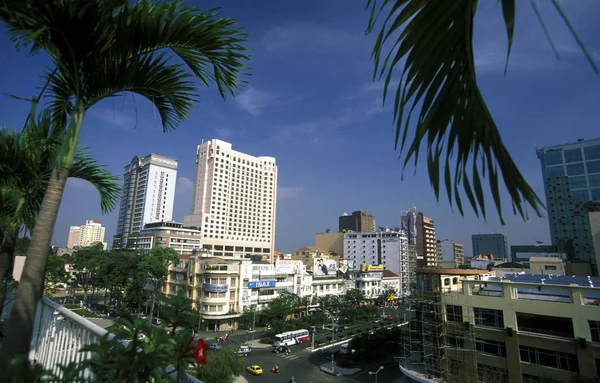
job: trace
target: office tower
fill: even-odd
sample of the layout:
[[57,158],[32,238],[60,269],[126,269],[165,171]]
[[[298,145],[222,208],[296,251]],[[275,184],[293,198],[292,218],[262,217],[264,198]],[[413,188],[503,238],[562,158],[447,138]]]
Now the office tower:
[[119,212],[117,230],[113,240],[113,249],[127,248],[127,242],[130,234],[137,233],[143,229],[145,224],[153,222],[165,222],[172,221],[172,217],[178,164],[177,160],[157,154],[150,154],[143,157],[136,156],[125,168],[120,209]]
[[589,262],[598,266],[600,255],[596,254],[600,249],[595,249],[590,224],[590,213],[600,211],[600,139],[590,140],[581,139],[575,142],[542,148],[536,151],[541,163],[552,244],[558,246],[564,246],[571,259]]
[[401,228],[407,236],[408,241],[407,244],[407,251],[409,263],[409,274],[411,287],[416,286],[416,267],[424,267],[424,258],[418,259],[416,250],[417,232],[416,226],[417,218],[416,207],[413,206],[408,210],[406,215],[401,217]]
[[101,221],[93,220],[86,220],[84,225],[76,226],[70,226],[67,244],[67,248],[72,249],[91,246],[92,245],[100,243],[106,248],[106,244],[104,241],[105,231],[105,227],[103,227]]
[[255,157],[232,149],[232,144],[214,138],[197,146],[196,159],[196,170],[192,210],[192,214],[185,217],[183,222],[188,226],[200,228],[201,232],[203,248],[209,251],[215,256],[231,256],[238,254],[259,255],[273,262],[275,231],[277,181],[277,169],[275,157]]
[[499,259],[508,260],[508,256],[507,239],[505,235],[501,234],[472,234],[472,245],[473,257],[480,255],[486,255],[493,254],[495,259]]
[[365,211],[355,211],[351,214],[343,213],[339,218],[339,232],[349,231],[362,232],[376,232],[374,216],[370,213]]
[[402,229],[407,232],[409,247],[409,253],[413,245],[416,253],[416,267],[438,267],[437,256],[437,245],[436,240],[435,227],[433,219],[424,216],[422,212],[416,213],[416,208],[414,207],[406,213],[408,214],[401,218],[402,222]]

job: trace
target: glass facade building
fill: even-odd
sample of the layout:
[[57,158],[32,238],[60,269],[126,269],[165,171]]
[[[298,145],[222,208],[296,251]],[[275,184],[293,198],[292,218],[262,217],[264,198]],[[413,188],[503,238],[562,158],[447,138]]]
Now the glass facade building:
[[581,139],[576,142],[537,149],[537,155],[541,162],[552,245],[563,245],[571,258],[596,263],[592,236],[589,218],[589,212],[600,210],[600,139],[590,140]]

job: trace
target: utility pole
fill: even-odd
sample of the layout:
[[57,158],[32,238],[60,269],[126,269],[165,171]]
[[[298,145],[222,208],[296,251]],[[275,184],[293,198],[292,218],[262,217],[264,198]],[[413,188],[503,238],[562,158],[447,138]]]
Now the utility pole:
[[252,340],[253,342],[255,338],[256,326],[256,312],[257,308],[256,307],[253,311],[253,318],[252,335]]

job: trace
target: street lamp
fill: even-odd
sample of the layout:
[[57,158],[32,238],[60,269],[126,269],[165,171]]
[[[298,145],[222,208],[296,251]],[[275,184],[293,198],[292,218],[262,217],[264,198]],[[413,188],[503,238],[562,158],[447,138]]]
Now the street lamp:
[[378,379],[377,377],[379,372],[381,372],[384,368],[384,366],[380,366],[378,370],[374,372],[368,372],[369,375],[375,375],[375,383],[377,383],[377,379]]

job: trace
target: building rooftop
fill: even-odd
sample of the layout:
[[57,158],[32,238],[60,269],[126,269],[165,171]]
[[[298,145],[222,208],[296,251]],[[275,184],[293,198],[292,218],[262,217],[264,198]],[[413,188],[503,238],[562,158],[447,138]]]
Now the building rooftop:
[[600,294],[600,277],[570,276],[564,276],[550,275],[536,274],[514,273],[506,274],[502,277],[489,277],[488,280],[493,281],[506,281],[524,283],[530,283],[550,285],[557,285],[568,286],[573,284],[584,287],[594,287],[598,288]]
[[424,274],[447,275],[462,275],[466,276],[473,275],[485,275],[491,273],[487,270],[465,269],[453,269],[421,268],[417,268],[416,271],[417,274]]
[[384,271],[383,269],[382,277],[385,278],[392,278],[399,277],[399,275],[395,273],[390,270],[385,269]]

